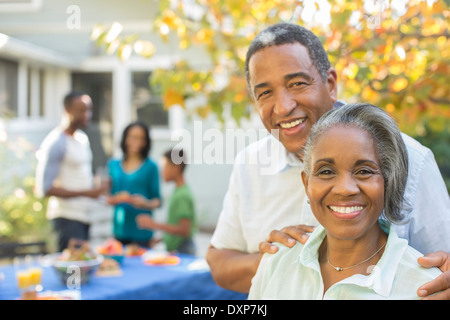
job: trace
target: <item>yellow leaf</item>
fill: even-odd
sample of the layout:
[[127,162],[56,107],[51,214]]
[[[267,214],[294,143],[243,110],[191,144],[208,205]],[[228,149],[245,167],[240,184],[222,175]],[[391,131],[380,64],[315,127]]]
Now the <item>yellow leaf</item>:
[[374,97],[375,93],[369,86],[366,86],[363,90],[361,94],[362,99],[366,101],[372,101],[373,97]]
[[185,101],[183,95],[182,95],[174,89],[173,88],[169,88],[165,93],[163,96],[163,101],[164,107],[167,111],[171,106],[175,105],[179,105],[183,107],[184,107],[184,103]]
[[244,95],[240,93],[239,93],[235,95],[234,100],[236,103],[239,103],[243,101],[244,97]]
[[408,84],[408,80],[404,78],[398,78],[392,83],[391,88],[394,92],[398,92],[406,88]]
[[390,103],[385,106],[387,107],[385,107],[387,112],[389,113],[393,113],[395,110],[395,105],[391,103]]
[[205,119],[209,114],[211,110],[210,106],[206,105],[208,106],[201,107],[198,107],[197,109],[197,113],[201,118]]
[[349,79],[353,79],[355,78],[357,73],[358,73],[359,68],[355,63],[351,63],[344,69],[344,73]]
[[389,73],[394,75],[398,75],[404,72],[405,70],[405,66],[402,64],[396,63],[390,66],[389,67]]

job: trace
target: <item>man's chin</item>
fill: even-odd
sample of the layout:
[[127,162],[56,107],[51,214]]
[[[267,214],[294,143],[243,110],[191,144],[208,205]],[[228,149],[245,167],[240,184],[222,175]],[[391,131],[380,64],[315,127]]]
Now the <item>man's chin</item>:
[[280,140],[280,141],[288,152],[301,155],[303,154],[304,143],[301,142],[300,138],[296,141],[286,141]]

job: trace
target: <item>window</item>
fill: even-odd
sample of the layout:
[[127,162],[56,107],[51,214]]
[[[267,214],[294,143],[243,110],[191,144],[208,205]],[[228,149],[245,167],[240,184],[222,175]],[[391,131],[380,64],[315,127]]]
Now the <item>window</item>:
[[17,116],[18,112],[18,103],[17,99],[18,93],[17,94],[18,86],[18,63],[0,58],[0,117],[13,117]]
[[26,118],[40,118],[44,117],[44,98],[45,74],[44,70],[33,67],[27,67],[27,99]]
[[135,118],[134,120],[139,120],[151,126],[152,128],[157,127],[162,127],[167,128],[169,124],[169,119],[168,112],[164,109],[162,101],[160,96],[155,94],[153,88],[150,87],[150,78],[151,72],[132,72],[132,96],[131,98],[132,112]]

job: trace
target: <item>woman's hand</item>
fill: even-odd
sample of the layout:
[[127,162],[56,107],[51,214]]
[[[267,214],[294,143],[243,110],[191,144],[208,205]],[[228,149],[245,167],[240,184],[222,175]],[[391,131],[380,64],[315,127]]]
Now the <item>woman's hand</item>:
[[147,199],[147,198],[143,196],[138,194],[135,194],[130,197],[129,202],[132,206],[139,209],[143,209],[152,210],[160,206],[160,200],[156,198],[152,199]]
[[303,244],[304,244],[309,237],[308,233],[314,232],[315,227],[311,226],[303,225],[298,225],[294,226],[290,226],[286,227],[281,230],[273,230],[265,241],[260,242],[259,246],[259,250],[261,254],[266,253],[274,253],[278,251],[278,246],[271,244],[274,242],[278,242],[285,245],[290,248],[294,246],[297,240],[298,241]]

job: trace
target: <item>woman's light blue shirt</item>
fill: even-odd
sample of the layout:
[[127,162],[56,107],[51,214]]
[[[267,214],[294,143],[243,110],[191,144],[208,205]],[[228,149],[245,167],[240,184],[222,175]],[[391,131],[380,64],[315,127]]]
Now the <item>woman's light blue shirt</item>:
[[436,278],[442,272],[436,268],[423,268],[417,262],[417,258],[423,255],[408,245],[407,241],[398,237],[394,229],[390,227],[388,239],[384,253],[369,275],[356,274],[334,284],[324,294],[324,286],[320,270],[318,249],[326,235],[326,231],[322,226],[318,226],[304,245],[298,243],[291,249],[279,244],[279,251],[274,254],[264,254],[256,274],[252,280],[252,284],[249,295],[249,299],[349,299],[353,300],[398,299],[419,299],[417,292],[418,287]]
[[[112,185],[111,190],[112,195],[121,192],[126,191],[132,195],[137,194],[141,195],[149,199],[160,198],[160,190],[158,169],[156,163],[150,159],[146,159],[139,168],[131,172],[126,172],[122,166],[122,160],[112,159],[108,162],[108,167]],[[151,239],[153,232],[149,230],[139,229],[135,220],[137,215],[141,213],[153,214],[148,210],[135,208],[129,204],[123,203],[115,206],[114,213],[113,228],[114,236],[119,239],[124,240],[145,241]]]

